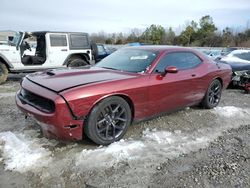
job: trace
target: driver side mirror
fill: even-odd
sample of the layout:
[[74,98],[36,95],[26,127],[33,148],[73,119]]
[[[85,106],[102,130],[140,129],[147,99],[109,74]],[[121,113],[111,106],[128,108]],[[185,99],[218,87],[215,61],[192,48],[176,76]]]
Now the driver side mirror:
[[173,66],[169,66],[168,68],[167,66],[165,70],[162,74],[161,72],[161,76],[163,76],[163,77],[168,73],[177,73],[178,71],[177,67]]

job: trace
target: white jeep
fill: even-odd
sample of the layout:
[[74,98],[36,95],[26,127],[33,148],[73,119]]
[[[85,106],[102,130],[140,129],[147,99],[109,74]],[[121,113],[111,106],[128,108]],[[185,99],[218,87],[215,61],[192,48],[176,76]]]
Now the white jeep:
[[71,67],[82,66],[92,64],[93,60],[90,41],[87,33],[73,32],[54,32],[46,31],[48,32],[41,31],[43,32],[17,32],[12,41],[9,41],[9,43],[0,45],[0,84],[6,81],[9,72],[11,73],[30,72],[47,69],[64,67],[68,66]]

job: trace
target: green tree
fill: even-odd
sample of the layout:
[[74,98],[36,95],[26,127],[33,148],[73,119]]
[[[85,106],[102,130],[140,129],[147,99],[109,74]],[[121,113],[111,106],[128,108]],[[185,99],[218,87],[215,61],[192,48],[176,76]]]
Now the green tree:
[[199,42],[200,46],[211,46],[212,39],[216,36],[216,34],[215,32],[217,29],[215,25],[211,16],[207,15],[205,16],[204,16],[200,19],[199,24],[200,27],[197,32],[197,39]]
[[116,43],[114,44],[123,44],[124,36],[123,38],[123,33],[119,33],[116,38]]
[[145,30],[142,35],[142,38],[144,42],[148,43],[157,44],[155,45],[161,44],[163,43],[163,39],[165,34],[165,31],[163,27],[159,25],[154,25],[154,24],[152,25]]
[[225,47],[235,45],[233,44],[234,42],[234,38],[233,33],[229,27],[225,27],[227,28],[223,29],[222,34],[222,42],[223,40],[222,45]]
[[139,29],[135,29],[137,28],[133,29],[132,29],[130,34],[129,35],[126,40],[127,43],[135,42],[139,42],[140,40],[141,33],[140,33]]
[[197,30],[198,30],[197,25],[199,24],[195,23],[197,22],[191,21],[191,23],[186,27],[184,31],[182,31],[179,37],[179,41],[181,45],[186,46],[190,46],[192,42],[194,42]]
[[172,27],[169,27],[169,28],[165,33],[163,41],[163,43],[169,45],[173,45],[174,43],[175,37],[175,33],[172,29]]
[[113,43],[112,38],[107,38],[105,41],[106,44],[112,44]]

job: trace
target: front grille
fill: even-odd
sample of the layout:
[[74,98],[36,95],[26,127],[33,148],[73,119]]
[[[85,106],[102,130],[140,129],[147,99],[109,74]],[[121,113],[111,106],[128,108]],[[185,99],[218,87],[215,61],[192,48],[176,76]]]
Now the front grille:
[[51,113],[55,111],[55,106],[54,102],[48,99],[35,94],[22,88],[18,96],[22,103],[28,104],[42,111],[49,113]]

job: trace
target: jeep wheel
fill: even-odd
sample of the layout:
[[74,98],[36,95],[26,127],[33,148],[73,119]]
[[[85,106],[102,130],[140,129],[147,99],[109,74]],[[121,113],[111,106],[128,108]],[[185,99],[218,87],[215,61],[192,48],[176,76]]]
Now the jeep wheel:
[[8,73],[8,69],[7,69],[6,65],[0,62],[0,84],[4,83],[7,79]]
[[89,64],[85,61],[86,60],[81,59],[74,59],[70,61],[69,60],[68,67],[74,67],[85,66]]

